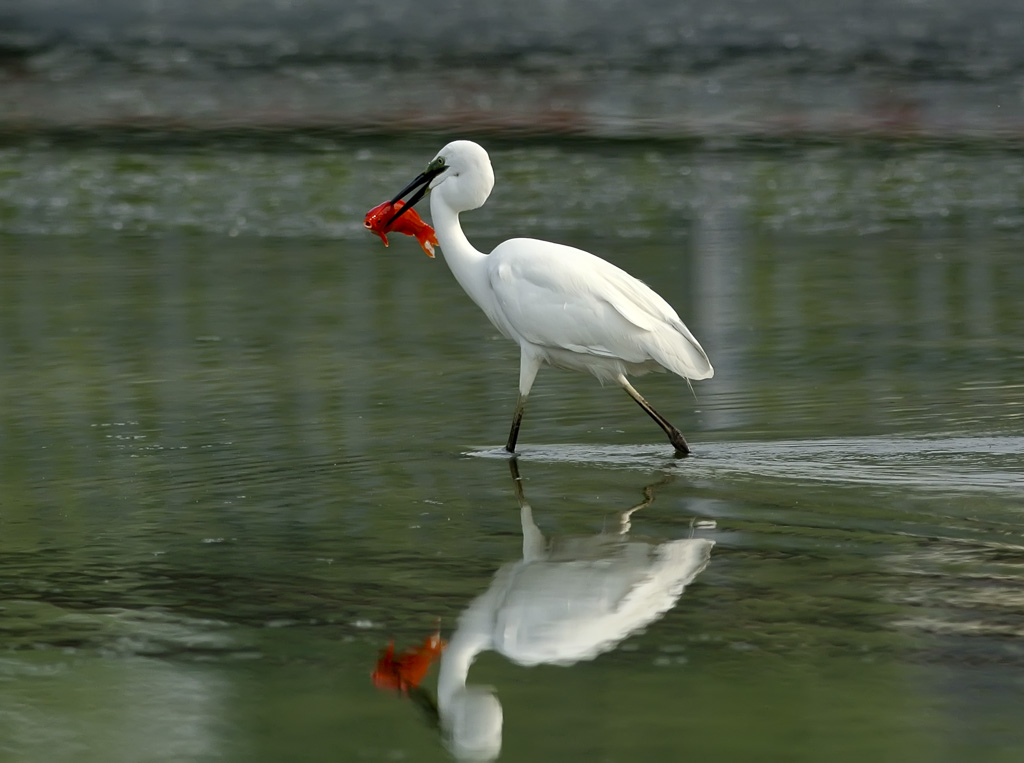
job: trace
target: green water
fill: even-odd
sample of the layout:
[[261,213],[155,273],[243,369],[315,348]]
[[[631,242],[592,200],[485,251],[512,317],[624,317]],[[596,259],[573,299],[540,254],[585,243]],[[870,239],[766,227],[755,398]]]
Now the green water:
[[[503,445],[515,397],[518,354],[480,315],[445,268],[403,237],[386,250],[361,228],[362,213],[419,173],[438,145],[365,141],[348,145],[170,147],[10,146],[0,151],[0,754],[2,762],[450,760],[434,711],[437,665],[414,700],[376,689],[370,679],[381,647],[418,645],[437,625],[451,639],[461,615],[523,558],[523,524]],[[659,431],[622,392],[569,372],[542,371],[523,422],[519,468],[539,531],[572,547],[621,542],[619,516],[652,492],[654,502],[631,515],[629,539],[652,548],[689,538],[715,541],[708,562],[663,615],[588,660],[524,668],[493,649],[479,654],[467,683],[492,687],[504,710],[501,760],[1019,760],[1024,754],[1024,550],[1020,538],[1024,507],[1024,256],[1024,157],[927,149],[693,152],[637,145],[493,146],[498,185],[488,206],[463,218],[469,236],[482,248],[523,233],[574,244],[606,256],[652,284],[676,306],[716,363],[715,379],[693,385],[665,376],[640,378],[636,386],[689,437],[696,456],[677,462]],[[539,585],[536,599],[573,604]]]

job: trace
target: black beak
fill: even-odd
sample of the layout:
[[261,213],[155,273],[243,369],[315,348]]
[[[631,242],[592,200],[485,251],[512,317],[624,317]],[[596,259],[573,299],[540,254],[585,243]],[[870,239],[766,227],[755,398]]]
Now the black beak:
[[422,173],[398,193],[390,202],[393,205],[409,192],[417,188],[419,188],[390,219],[386,222],[385,227],[389,226],[396,220],[406,211],[412,208],[426,193],[429,188],[429,183],[446,168],[442,166]]

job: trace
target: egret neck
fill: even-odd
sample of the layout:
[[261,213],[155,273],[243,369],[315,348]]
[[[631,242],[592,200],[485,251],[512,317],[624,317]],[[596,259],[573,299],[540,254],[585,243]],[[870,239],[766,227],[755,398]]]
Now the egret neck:
[[488,256],[477,250],[469,241],[461,227],[458,213],[444,200],[442,191],[438,190],[430,194],[431,219],[445,260],[459,284],[485,313],[490,313],[488,279],[484,260]]

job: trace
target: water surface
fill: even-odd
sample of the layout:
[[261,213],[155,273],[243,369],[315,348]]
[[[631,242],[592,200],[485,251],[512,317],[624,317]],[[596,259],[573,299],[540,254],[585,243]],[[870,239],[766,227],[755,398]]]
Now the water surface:
[[[3,148],[0,188],[0,761],[450,760],[436,713],[437,666],[415,701],[375,689],[369,677],[383,646],[415,646],[437,627],[451,639],[462,615],[524,561],[523,515],[506,458],[500,455],[515,398],[518,353],[480,317],[444,266],[403,238],[386,250],[360,227],[362,212],[404,185],[437,150],[431,142],[366,140],[305,146],[124,147],[26,143]],[[930,148],[881,152],[856,147],[759,151],[688,151],[670,147],[496,142],[492,149],[499,184],[487,208],[463,216],[468,235],[484,249],[511,235],[534,235],[586,247],[641,275],[675,305],[713,358],[717,376],[693,386],[666,376],[640,378],[636,386],[690,437],[695,457],[677,461],[657,429],[622,392],[568,372],[542,371],[524,421],[519,468],[537,531],[559,551],[538,568],[553,574],[686,540],[713,541],[706,563],[653,621],[574,664],[527,667],[490,648],[468,670],[468,686],[491,686],[503,709],[502,760],[664,760],[684,755],[729,760],[1017,760],[1024,751],[1022,499],[1024,272],[1019,250],[1024,167],[1019,154]],[[550,583],[524,600],[570,607],[574,600]]]

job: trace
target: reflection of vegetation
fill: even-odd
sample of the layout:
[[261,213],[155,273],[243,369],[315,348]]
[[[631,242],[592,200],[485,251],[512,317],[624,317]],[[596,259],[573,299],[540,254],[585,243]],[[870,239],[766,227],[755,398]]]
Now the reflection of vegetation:
[[[1017,231],[1024,225],[1024,159],[1017,152],[981,147],[966,151],[911,144],[903,149],[818,147],[722,152],[640,142],[619,147],[596,144],[581,153],[580,146],[508,148],[495,139],[491,148],[500,183],[492,205],[466,219],[479,221],[490,236],[571,234],[588,220],[601,221],[607,237],[633,241],[684,228],[718,199],[742,211],[745,226],[783,234],[868,234],[904,226],[961,225]],[[198,147],[139,144],[134,151],[115,151],[90,145],[43,148],[28,145],[0,149],[0,231],[90,234],[95,231],[176,232],[363,240],[362,213],[403,184],[410,171],[424,164],[435,144],[356,144],[351,146],[301,141],[247,145],[241,140],[213,151]]]

